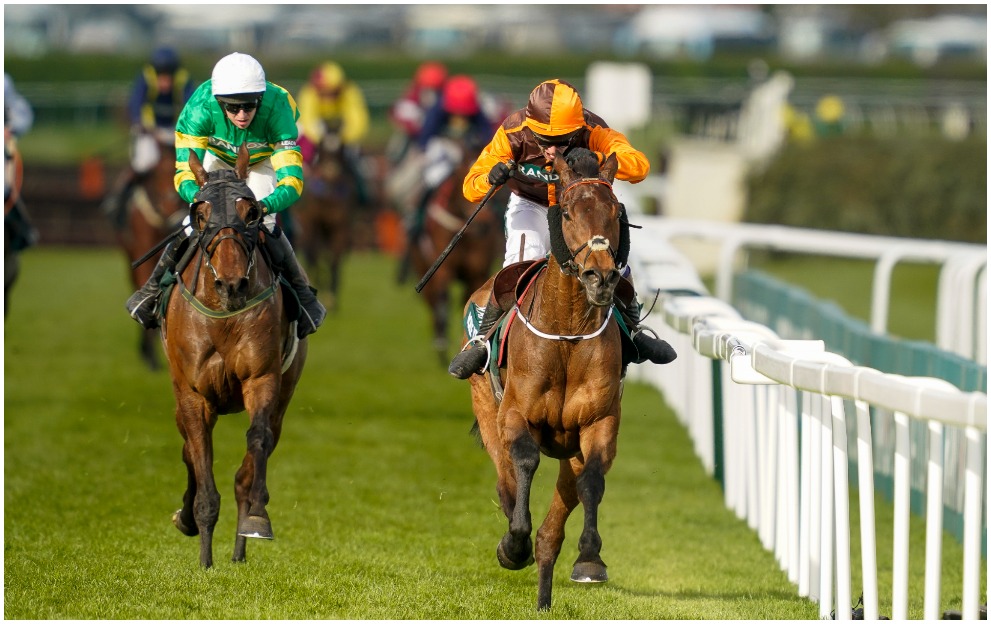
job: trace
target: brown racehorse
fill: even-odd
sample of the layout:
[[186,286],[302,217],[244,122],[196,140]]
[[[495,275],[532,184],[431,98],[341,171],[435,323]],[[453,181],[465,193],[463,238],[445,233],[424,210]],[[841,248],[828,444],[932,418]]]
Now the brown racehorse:
[[306,263],[312,284],[322,293],[326,293],[325,301],[329,310],[338,310],[342,266],[351,246],[352,220],[357,204],[357,194],[353,177],[347,172],[339,129],[328,127],[317,149],[315,157],[306,176],[306,189],[301,200],[293,210],[299,227],[297,236],[301,254]]
[[[459,297],[459,307],[464,304],[470,294],[482,287],[490,276],[504,248],[504,238],[500,218],[495,209],[488,207],[479,212],[460,240],[421,291],[430,312],[433,335],[433,345],[442,366],[446,368],[449,362],[449,321],[452,297]],[[462,182],[474,160],[474,155],[456,140],[446,140],[449,148],[456,156],[451,159],[458,164],[449,177],[439,186],[426,207],[422,226],[415,240],[408,241],[410,262],[414,274],[424,274],[478,207],[465,199],[462,190]],[[455,291],[460,284],[462,291]]]
[[[574,162],[574,171],[560,155],[553,165],[561,180],[557,186],[560,205],[547,210],[553,251],[545,268],[516,301],[506,341],[509,356],[498,371],[504,393],[498,401],[491,368],[485,375],[473,375],[470,381],[473,408],[480,437],[496,468],[498,496],[509,526],[497,549],[498,562],[507,569],[522,569],[536,560],[538,571],[537,609],[544,610],[551,607],[553,569],[562,546],[566,521],[579,502],[584,507],[584,524],[571,577],[575,582],[594,583],[607,581],[606,567],[600,557],[601,539],[597,528],[598,510],[604,494],[605,477],[616,455],[622,381],[621,331],[612,314],[614,292],[621,280],[616,251],[621,237],[620,206],[611,187],[617,168],[617,158],[610,154],[600,169],[595,155],[587,151],[583,159]],[[530,489],[541,455],[559,460],[559,474],[549,512],[536,534],[535,551],[531,537]],[[492,280],[470,298],[477,305],[487,304]]]
[[247,432],[247,452],[234,480],[238,518],[233,561],[245,561],[246,537],[273,539],[268,513],[267,462],[280,438],[283,419],[303,369],[307,351],[307,339],[296,342],[295,324],[291,323],[283,307],[283,294],[258,245],[262,210],[246,183],[248,152],[243,144],[234,171],[215,171],[207,175],[194,153],[190,157],[191,170],[201,188],[192,207],[193,236],[190,240],[191,261],[181,271],[169,298],[161,334],[170,367],[176,403],[176,423],[184,440],[183,457],[189,475],[182,506],[173,516],[173,523],[185,535],[200,536],[200,564],[206,568],[212,566],[212,536],[219,516],[220,498],[213,476],[213,430],[220,415],[246,411],[251,419]]
[[[151,171],[140,178],[125,208],[127,217],[124,227],[117,230],[117,238],[131,264],[135,262],[176,228],[187,213],[174,185],[175,166],[174,151],[174,134],[170,132],[156,136],[162,156]],[[157,330],[152,329],[146,330],[142,328],[140,332],[139,349],[142,358],[151,370],[157,370],[159,366]],[[150,276],[161,253],[160,252],[130,271],[130,278],[135,289],[140,288]]]

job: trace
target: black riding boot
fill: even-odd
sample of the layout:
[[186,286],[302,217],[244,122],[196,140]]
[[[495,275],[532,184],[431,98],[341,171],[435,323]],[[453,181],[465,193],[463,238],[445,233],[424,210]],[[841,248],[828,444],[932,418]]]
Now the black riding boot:
[[126,307],[132,317],[146,329],[153,329],[159,327],[156,311],[162,291],[161,280],[167,271],[174,270],[184,248],[185,237],[181,233],[179,238],[174,240],[166,246],[152,274],[143,286],[127,300]]
[[[656,364],[664,364],[672,362],[677,356],[676,352],[667,341],[659,339],[654,331],[648,327],[640,327],[640,305],[635,296],[628,302],[624,302],[618,295],[615,299],[615,304],[622,314],[629,330],[633,343],[642,359],[639,361],[649,361]],[[645,333],[646,329],[650,334]]]
[[490,301],[483,314],[477,334],[468,343],[465,348],[454,357],[448,369],[450,374],[459,379],[467,379],[473,374],[483,372],[487,362],[489,350],[486,346],[486,340],[485,336],[489,331],[503,315],[503,310],[495,303]]
[[273,268],[284,276],[290,284],[298,297],[302,308],[302,314],[297,325],[297,337],[302,338],[315,332],[322,323],[326,315],[326,308],[316,299],[316,290],[310,286],[308,280],[301,267],[286,236],[277,229],[275,233],[266,232],[265,243],[273,263]]

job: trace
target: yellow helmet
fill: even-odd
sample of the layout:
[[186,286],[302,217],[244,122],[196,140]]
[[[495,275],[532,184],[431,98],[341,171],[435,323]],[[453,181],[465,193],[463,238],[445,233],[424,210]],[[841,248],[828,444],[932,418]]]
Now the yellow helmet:
[[340,65],[334,62],[325,62],[313,71],[310,79],[312,84],[321,92],[333,92],[339,90],[345,80],[345,75],[343,70]]
[[525,110],[526,122],[534,133],[545,136],[558,136],[574,132],[585,125],[583,104],[577,91],[571,84],[559,79],[546,80],[536,87],[531,93]]

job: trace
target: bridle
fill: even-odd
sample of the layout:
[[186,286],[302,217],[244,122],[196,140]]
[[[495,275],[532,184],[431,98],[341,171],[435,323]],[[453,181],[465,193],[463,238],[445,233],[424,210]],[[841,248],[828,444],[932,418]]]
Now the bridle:
[[[253,193],[241,179],[223,178],[206,182],[197,193],[190,207],[191,222],[196,223],[196,209],[199,204],[209,201],[212,207],[208,222],[196,234],[196,244],[200,250],[203,262],[217,280],[221,278],[211,259],[223,240],[231,240],[241,247],[248,259],[245,275],[250,275],[254,267],[255,257],[254,250],[257,246],[261,221],[261,217],[246,223],[236,209],[236,201],[241,198],[254,198]],[[276,281],[246,303],[242,308],[232,311],[215,310],[200,302],[185,286],[179,278],[180,291],[186,300],[198,311],[211,318],[228,318],[241,313],[261,303],[276,293]],[[197,264],[193,284],[198,283],[198,274],[201,264]]]
[[[580,275],[584,270],[584,266],[591,253],[598,251],[607,251],[619,267],[622,263],[617,250],[611,246],[609,239],[601,235],[595,235],[572,252],[561,234],[560,245],[556,245],[552,245],[552,251],[565,274]],[[560,211],[562,220],[571,218],[567,210],[562,207],[563,200],[567,193],[577,187],[585,185],[605,185],[609,190],[614,201],[616,201],[611,182],[601,178],[581,178],[570,183],[561,192],[558,207]],[[582,251],[586,252],[580,262],[577,258]],[[564,249],[556,249],[560,246]]]

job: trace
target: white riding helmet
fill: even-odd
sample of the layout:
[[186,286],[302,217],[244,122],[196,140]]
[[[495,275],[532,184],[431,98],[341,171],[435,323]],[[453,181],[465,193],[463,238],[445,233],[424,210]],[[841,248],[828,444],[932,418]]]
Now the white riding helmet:
[[226,97],[238,95],[254,94],[256,96],[265,92],[266,88],[266,80],[264,70],[259,62],[250,55],[235,52],[224,57],[217,62],[212,73],[212,93],[215,97],[219,96]]

